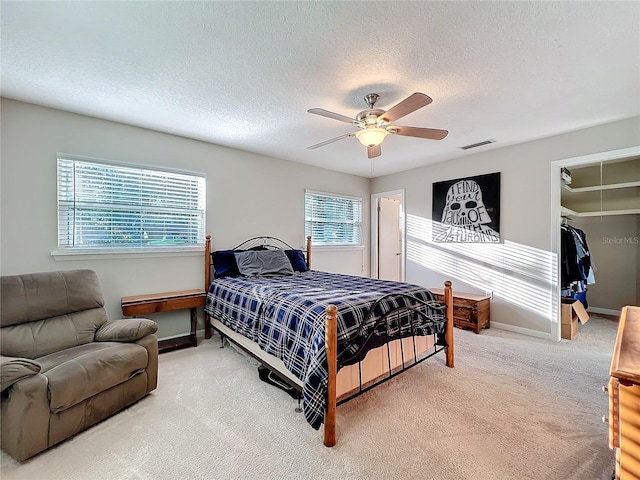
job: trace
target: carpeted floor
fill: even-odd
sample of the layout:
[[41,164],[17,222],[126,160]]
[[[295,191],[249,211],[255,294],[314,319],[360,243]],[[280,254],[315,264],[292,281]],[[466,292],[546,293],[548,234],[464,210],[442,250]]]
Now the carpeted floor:
[[456,329],[456,368],[450,369],[444,365],[444,355],[438,355],[338,409],[338,444],[332,448],[322,446],[322,431],[314,431],[294,409],[297,403],[285,393],[259,380],[255,363],[231,348],[220,349],[218,337],[201,342],[199,346],[160,355],[159,389],[130,408],[20,465],[2,451],[0,476],[2,480],[89,479],[338,479],[539,480],[609,480],[613,466],[613,455],[607,446],[607,428],[600,418],[607,412],[607,397],[600,388],[606,384],[617,326],[616,320],[592,316],[574,341],[549,342],[494,329],[477,334]]

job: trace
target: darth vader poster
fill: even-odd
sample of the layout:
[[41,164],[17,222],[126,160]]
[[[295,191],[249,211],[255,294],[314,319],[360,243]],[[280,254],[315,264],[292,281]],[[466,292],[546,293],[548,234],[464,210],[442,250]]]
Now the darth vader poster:
[[432,204],[433,242],[460,243],[500,243],[500,172],[433,183],[433,200]]

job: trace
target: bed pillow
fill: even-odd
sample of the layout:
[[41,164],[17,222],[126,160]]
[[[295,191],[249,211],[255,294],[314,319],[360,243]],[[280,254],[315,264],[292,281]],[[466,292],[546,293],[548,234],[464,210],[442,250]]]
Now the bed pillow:
[[248,276],[267,275],[271,274],[290,275],[294,272],[289,259],[283,250],[249,250],[251,251],[235,252],[235,258],[240,274]]
[[222,250],[220,251],[216,251],[212,253],[212,259],[216,278],[220,278],[230,276],[236,276],[241,274],[238,268],[233,250]]
[[303,252],[300,250],[294,249],[292,250],[285,250],[285,253],[288,257],[294,271],[303,272],[309,270],[308,266],[305,259]]

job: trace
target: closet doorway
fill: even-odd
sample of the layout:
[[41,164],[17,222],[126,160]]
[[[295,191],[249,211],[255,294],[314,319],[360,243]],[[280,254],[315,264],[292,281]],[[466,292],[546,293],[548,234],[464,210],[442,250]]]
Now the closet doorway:
[[380,279],[398,281],[405,281],[405,226],[404,203],[404,190],[395,191],[372,194],[371,199],[371,210],[372,214],[371,225],[372,236],[371,241],[371,277]]
[[[640,147],[629,148],[572,158],[552,163],[552,247],[558,259],[557,293],[557,306],[560,301],[562,284],[560,272],[561,262],[560,230],[563,222],[585,233],[591,257],[594,263],[595,283],[587,284],[586,302],[590,313],[618,316],[623,305],[638,305],[640,299]],[[566,168],[569,172],[571,184],[561,181],[561,168]],[[556,313],[558,332],[552,331],[559,339],[560,311]]]

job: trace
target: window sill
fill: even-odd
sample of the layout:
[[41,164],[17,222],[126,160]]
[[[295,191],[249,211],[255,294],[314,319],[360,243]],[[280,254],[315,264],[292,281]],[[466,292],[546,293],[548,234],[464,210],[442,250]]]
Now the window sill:
[[317,251],[340,251],[359,250],[363,250],[365,245],[311,245],[312,252]]
[[57,250],[50,252],[55,261],[96,260],[120,259],[143,258],[189,257],[192,256],[202,256],[204,253],[204,247],[194,247],[192,248],[155,249],[145,249],[144,251],[136,250],[94,250],[90,249],[80,250]]

